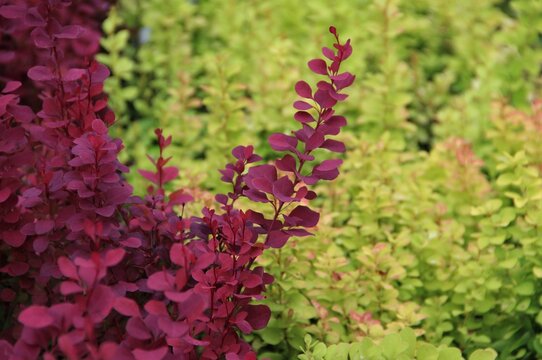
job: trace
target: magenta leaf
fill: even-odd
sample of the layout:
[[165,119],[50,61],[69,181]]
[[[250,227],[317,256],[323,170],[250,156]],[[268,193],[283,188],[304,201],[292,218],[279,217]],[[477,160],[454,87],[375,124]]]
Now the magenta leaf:
[[295,108],[299,110],[308,110],[313,108],[313,106],[308,103],[304,101],[295,101],[293,105],[294,107]]
[[321,59],[313,59],[308,62],[308,66],[314,73],[324,75],[328,75],[327,65],[325,61]]
[[312,115],[305,111],[299,111],[295,113],[294,118],[296,120],[302,123],[307,123],[314,122],[315,120],[312,116]]
[[154,350],[147,350],[137,349],[132,351],[132,353],[136,360],[161,360],[165,357],[168,352],[168,347],[164,346]]
[[18,317],[18,320],[24,325],[34,329],[38,329],[46,327],[52,325],[54,322],[54,318],[49,314],[49,310],[47,307],[39,305],[32,305],[21,312]]
[[292,150],[296,148],[297,144],[297,139],[291,136],[289,136],[280,133],[276,133],[269,136],[268,141],[270,145],[274,150],[279,151]]
[[48,68],[44,66],[34,66],[28,70],[28,77],[33,80],[38,81],[47,81],[52,80],[55,78],[53,72]]
[[84,30],[81,26],[75,25],[70,25],[66,26],[63,26],[60,31],[53,35],[57,38],[64,39],[75,39],[80,37],[84,31]]
[[174,279],[172,275],[165,271],[158,271],[151,275],[147,280],[147,285],[151,290],[162,291],[171,290],[173,289]]
[[139,307],[136,302],[132,299],[131,299],[124,297],[119,297],[115,299],[114,305],[114,309],[123,315],[133,317],[140,317],[140,312]]
[[310,86],[307,82],[303,81],[298,81],[295,86],[295,90],[297,94],[301,97],[306,98],[312,98],[312,91]]

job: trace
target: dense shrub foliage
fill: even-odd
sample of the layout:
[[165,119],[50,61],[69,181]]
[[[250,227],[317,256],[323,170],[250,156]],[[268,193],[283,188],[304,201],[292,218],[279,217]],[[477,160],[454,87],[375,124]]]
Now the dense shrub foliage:
[[[0,359],[141,359],[413,359],[452,360],[537,359],[542,357],[542,249],[539,226],[542,219],[542,104],[540,91],[542,3],[536,0],[372,0],[364,1],[234,0],[62,1],[0,0]],[[352,40],[344,41],[331,26],[334,47],[320,48],[329,39],[320,31],[335,22]],[[324,56],[303,66],[306,56],[321,52]]]

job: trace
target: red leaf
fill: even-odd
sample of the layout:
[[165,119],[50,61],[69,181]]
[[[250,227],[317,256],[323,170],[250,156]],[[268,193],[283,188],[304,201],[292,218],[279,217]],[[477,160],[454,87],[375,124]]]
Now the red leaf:
[[178,168],[173,166],[171,167],[167,167],[163,168],[163,173],[162,182],[165,183],[166,183],[173,180],[178,176],[179,172]]
[[32,305],[21,312],[18,317],[19,322],[26,326],[31,328],[38,329],[46,327],[52,325],[54,322],[54,318],[49,314],[49,310],[47,307],[39,305]]

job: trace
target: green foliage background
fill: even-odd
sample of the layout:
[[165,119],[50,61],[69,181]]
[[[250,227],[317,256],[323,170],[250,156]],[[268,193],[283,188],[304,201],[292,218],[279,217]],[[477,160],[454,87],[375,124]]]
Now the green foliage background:
[[[119,0],[104,25],[103,53],[98,56],[114,72],[106,87],[119,120],[116,131],[134,157],[122,159],[140,169],[149,167],[145,154],[154,151],[152,129],[160,127],[173,136],[172,162],[182,169],[178,185],[192,189],[201,203],[210,202],[209,192],[223,189],[217,171],[229,158],[229,149],[238,144],[255,143],[258,152],[270,159],[266,139],[269,133],[291,129],[295,94],[292,87],[299,78],[314,79],[304,64],[327,44],[326,29],[332,23],[353,42],[354,54],[347,67],[358,77],[343,108],[350,122],[342,138],[348,147],[340,179],[320,191],[319,205],[323,215],[315,237],[298,239],[262,260],[277,279],[265,300],[274,312],[269,327],[250,338],[262,357],[316,359],[343,359],[361,354],[369,359],[460,359],[493,359],[496,355],[486,347],[493,347],[502,359],[533,359],[542,357],[542,201],[542,110],[536,99],[540,97],[542,2],[535,0],[310,0],[145,0]],[[129,179],[142,194],[147,184],[134,172]]]

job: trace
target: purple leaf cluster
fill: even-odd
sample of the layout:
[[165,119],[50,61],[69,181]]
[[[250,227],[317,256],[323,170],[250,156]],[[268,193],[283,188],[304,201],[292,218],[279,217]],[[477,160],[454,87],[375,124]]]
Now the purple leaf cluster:
[[[232,150],[234,161],[221,170],[222,180],[231,185],[231,192],[216,195],[216,207],[203,209],[199,216],[185,216],[185,205],[194,199],[184,190],[168,191],[179,172],[164,155],[172,140],[157,129],[158,157],[149,157],[155,170],[139,172],[150,184],[145,198],[135,197],[122,175],[128,170],[116,157],[123,147],[121,141],[108,137],[108,127],[114,124],[115,116],[108,108],[102,85],[109,73],[106,67],[94,61],[77,61],[69,58],[76,55],[63,51],[59,41],[84,42],[85,27],[61,22],[67,1],[48,0],[34,3],[30,1],[0,6],[0,15],[26,20],[35,53],[47,52],[48,56],[38,56],[27,72],[28,80],[40,89],[41,106],[34,110],[20,98],[21,82],[7,82],[0,94],[0,305],[3,326],[0,338],[0,357],[7,359],[201,359],[256,359],[256,354],[241,336],[266,327],[271,313],[267,306],[253,304],[253,300],[262,299],[266,288],[274,279],[255,261],[266,249],[283,247],[291,236],[307,236],[319,221],[319,214],[307,205],[317,195],[310,187],[321,180],[331,180],[338,176],[339,158],[317,161],[314,152],[320,148],[333,154],[345,151],[342,142],[331,139],[346,123],[345,117],[335,114],[334,106],[347,97],[342,90],[352,84],[355,77],[339,68],[352,52],[349,41],[342,44],[333,26],[330,31],[335,38],[334,49],[323,48],[325,59],[310,60],[309,68],[324,77],[313,89],[307,82],[299,81],[294,89],[302,99],[294,104],[299,128],[290,134],[275,134],[269,137],[270,146],[283,155],[272,163],[264,163],[251,146],[239,146]],[[269,207],[269,213],[242,208],[240,198]]]

